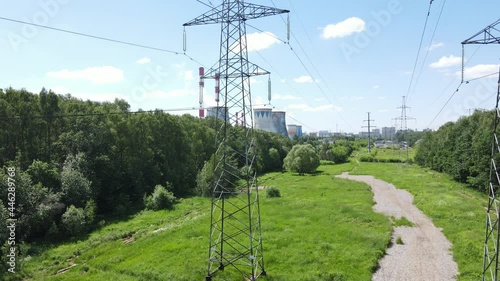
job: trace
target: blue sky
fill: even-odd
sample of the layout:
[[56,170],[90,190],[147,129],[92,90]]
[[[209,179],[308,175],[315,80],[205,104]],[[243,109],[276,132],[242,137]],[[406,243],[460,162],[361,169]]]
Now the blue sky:
[[[0,60],[3,65],[0,77],[0,87],[24,88],[37,93],[43,86],[61,94],[70,93],[78,98],[102,101],[123,98],[129,102],[133,110],[198,108],[198,66],[211,67],[218,59],[220,25],[187,27],[187,53],[194,61],[183,55],[183,24],[210,9],[196,0],[174,1],[116,1],[39,0],[35,1],[0,1],[0,17],[8,18],[175,51],[179,54],[158,51],[108,42],[0,20]],[[279,15],[248,22],[249,59],[271,73],[273,98],[272,103],[276,109],[287,111],[289,124],[302,124],[307,132],[322,130],[360,132],[369,111],[376,127],[394,126],[394,118],[399,116],[402,96],[407,94],[429,4],[428,0],[371,0],[343,1],[255,0],[250,2],[290,10],[292,38],[289,45],[282,43],[287,37],[286,23]],[[408,100],[408,115],[417,119],[408,122],[408,127],[415,129],[436,128],[448,121],[454,121],[475,108],[493,109],[497,76],[480,79],[463,85],[439,116],[435,117],[460,83],[461,61],[461,42],[498,19],[500,4],[497,0],[457,1],[434,0]],[[498,71],[498,45],[468,45],[465,49],[466,66],[465,81]],[[267,76],[252,78],[252,93],[254,104],[257,108],[267,102]],[[206,81],[205,106],[212,106],[214,81]],[[434,36],[431,40],[443,3],[444,7]],[[186,112],[197,116],[197,111],[173,111],[176,115]],[[278,40],[260,31],[272,33]],[[222,1],[210,0],[215,6]]]

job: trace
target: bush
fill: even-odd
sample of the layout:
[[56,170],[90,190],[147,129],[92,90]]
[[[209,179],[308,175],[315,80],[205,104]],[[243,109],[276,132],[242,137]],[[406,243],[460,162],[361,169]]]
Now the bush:
[[71,205],[62,216],[62,220],[61,222],[65,232],[71,236],[76,236],[86,232],[87,231],[87,227],[84,210]]
[[345,163],[347,162],[350,155],[349,154],[348,148],[347,148],[344,146],[336,146],[331,149],[332,154],[332,160],[337,164]]
[[272,186],[266,189],[266,197],[269,198],[277,198],[281,197],[280,191],[277,187],[273,186]]
[[321,163],[319,157],[315,151],[313,146],[309,144],[304,145],[295,145],[285,158],[284,161],[284,168],[290,171],[297,172],[301,175],[305,173],[314,173]]
[[154,191],[151,196],[146,196],[144,200],[145,205],[147,209],[153,210],[172,209],[174,204],[175,204],[176,199],[172,192],[168,191],[166,188],[161,185],[156,185]]
[[206,197],[210,196],[214,187],[213,161],[213,159],[212,159],[208,161],[205,161],[203,168],[201,169],[197,175],[196,182],[197,183],[196,187],[196,191],[197,195],[202,196],[206,196]]

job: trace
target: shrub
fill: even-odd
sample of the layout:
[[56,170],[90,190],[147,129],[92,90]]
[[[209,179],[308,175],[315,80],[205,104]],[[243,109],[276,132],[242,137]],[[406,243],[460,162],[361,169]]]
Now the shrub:
[[161,185],[156,185],[154,191],[150,196],[146,196],[144,202],[147,209],[153,210],[172,209],[176,199],[172,192],[168,191],[166,188]]
[[83,233],[87,231],[87,226],[85,217],[84,210],[71,205],[62,216],[62,220],[61,222],[65,232],[71,236],[76,236]]
[[349,149],[344,146],[336,146],[331,149],[332,154],[332,160],[337,164],[345,163],[347,162],[350,155],[349,154]]
[[266,197],[269,198],[277,198],[281,197],[280,191],[277,187],[273,186],[272,186],[266,189]]
[[304,145],[295,145],[285,158],[284,161],[284,168],[290,171],[297,172],[301,175],[305,173],[314,173],[321,163],[319,157],[315,151],[313,146],[309,144]]

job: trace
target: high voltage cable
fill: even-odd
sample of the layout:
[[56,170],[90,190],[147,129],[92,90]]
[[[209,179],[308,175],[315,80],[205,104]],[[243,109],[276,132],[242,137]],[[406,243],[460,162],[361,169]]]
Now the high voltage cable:
[[460,89],[463,84],[467,84],[470,82],[488,77],[498,74],[500,73],[498,72],[494,72],[496,73],[492,73],[478,77],[462,82],[461,81],[457,88],[443,106],[440,110],[435,116],[432,120],[427,127],[428,129],[432,124],[441,113],[454,96]]
[[120,40],[104,37],[83,33],[74,31],[46,26],[28,22],[20,20],[17,20],[0,16],[0,20],[8,21],[16,23],[29,25],[50,30],[79,36],[111,42],[125,45],[137,47],[147,49],[179,55],[183,55],[195,62],[201,65],[204,65],[199,62],[190,56],[185,53],[171,50],[162,48],[156,47],[135,43]]
[[431,10],[432,4],[434,0],[430,0],[428,11],[424,25],[417,53],[411,77],[406,96],[408,98],[410,94],[411,88],[413,81],[415,73],[419,58],[422,45],[426,29]]
[[438,26],[440,22],[441,17],[444,9],[445,3],[446,5],[446,0],[444,0],[435,26],[430,40],[429,43],[429,45],[427,49],[418,75],[413,88],[413,92],[415,92],[415,90],[419,81],[425,65],[426,60],[430,51],[435,34]]
[[161,113],[176,111],[184,111],[197,110],[200,108],[194,107],[188,108],[166,109],[160,109],[145,111],[123,112],[117,112],[99,113],[93,112],[95,113],[85,113],[65,114],[49,116],[47,115],[22,116],[0,116],[0,120],[25,119],[23,118],[32,119],[39,119],[54,118],[77,117],[86,117],[99,116],[118,115],[141,114],[150,114],[158,112],[163,112]]
[[304,32],[308,38],[312,46],[313,43],[312,40],[307,31],[304,25],[303,24],[303,23],[298,15],[297,9],[295,9],[294,4],[293,6],[292,1],[288,0],[289,3],[293,11],[296,11],[293,13],[297,15],[297,20],[298,18],[299,23],[304,31]]
[[[256,29],[256,30],[274,38],[275,39],[281,42],[289,45],[291,50],[297,58],[306,71],[312,79],[315,84],[321,92],[331,105],[335,107],[335,106],[332,102],[328,96],[320,86],[303,61],[298,55],[289,42],[282,39],[271,33],[266,32],[250,24],[246,23],[249,27]],[[300,43],[292,32],[292,36],[297,42],[302,51],[320,77],[320,78],[324,80],[314,64],[312,62],[303,48]],[[353,129],[353,128],[347,121],[339,111],[338,113],[346,124]],[[264,59],[266,63],[271,66],[272,69],[277,70],[267,61],[263,57],[259,52],[259,56]],[[213,8],[214,7],[201,1],[197,0],[199,2],[205,5]],[[272,4],[276,7],[275,3],[271,0]],[[292,117],[291,118],[300,123],[300,122]],[[282,16],[282,20],[284,20]],[[308,126],[307,127],[312,128]]]
[[[301,58],[300,58],[295,50],[289,42],[288,45],[289,45],[291,50],[309,75],[313,81],[313,82],[318,88],[323,95],[328,101],[331,105],[335,107],[335,106],[316,80]],[[325,84],[327,88],[330,92],[333,92],[329,87],[325,79],[323,78],[313,62],[312,61],[300,43],[300,41],[296,38],[294,33],[290,31],[297,44],[304,54],[305,54],[306,58],[315,70],[318,75],[322,81],[325,81]],[[338,114],[345,123],[352,129],[354,129],[341,113],[337,111]],[[276,6],[273,0],[271,0],[271,4],[272,3],[275,8]],[[341,107],[343,106],[337,100],[337,104]],[[283,21],[286,23],[285,19],[280,15]]]

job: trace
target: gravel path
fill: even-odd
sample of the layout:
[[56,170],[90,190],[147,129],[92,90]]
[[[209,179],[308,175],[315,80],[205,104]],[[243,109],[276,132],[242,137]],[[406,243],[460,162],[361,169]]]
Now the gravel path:
[[[395,227],[392,236],[392,242],[385,255],[379,262],[379,268],[372,277],[372,281],[432,280],[439,281],[456,280],[458,269],[450,251],[451,244],[440,230],[434,226],[431,220],[413,205],[413,196],[405,190],[397,189],[393,185],[370,176],[353,176],[345,173],[336,177],[367,183],[371,186],[374,196],[375,205],[374,211],[398,218],[404,217],[416,225],[412,227]],[[396,237],[401,237],[404,244],[400,245],[395,243]]]

